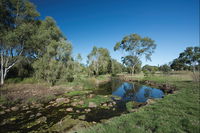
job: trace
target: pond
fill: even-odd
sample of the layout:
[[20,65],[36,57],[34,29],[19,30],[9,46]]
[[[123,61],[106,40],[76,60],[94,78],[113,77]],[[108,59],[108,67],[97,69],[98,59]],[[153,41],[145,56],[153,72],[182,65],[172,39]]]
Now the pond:
[[[108,83],[100,86],[98,91],[97,89],[96,93],[99,94],[106,95],[111,94],[114,96],[117,96],[121,98],[120,101],[127,102],[131,101],[140,102],[142,103],[147,101],[149,99],[159,98],[163,98],[164,97],[164,93],[162,90],[139,84],[140,83],[124,82],[115,79]],[[115,97],[113,97],[113,100],[116,100]]]

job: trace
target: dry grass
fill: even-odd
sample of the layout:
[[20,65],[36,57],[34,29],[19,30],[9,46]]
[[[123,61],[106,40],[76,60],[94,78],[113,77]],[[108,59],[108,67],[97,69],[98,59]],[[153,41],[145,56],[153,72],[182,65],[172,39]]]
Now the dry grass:
[[56,98],[54,97],[61,94],[65,91],[64,90],[62,87],[61,89],[57,87],[54,88],[38,84],[9,84],[0,89],[1,99],[2,97],[6,100],[4,102],[11,104],[13,103],[13,104],[17,102],[26,103],[39,102],[43,101],[44,103],[46,100],[50,100]]
[[[153,77],[157,77],[161,79],[164,78],[170,81],[193,81],[193,76],[194,76],[192,72],[188,71],[173,71],[168,74],[164,74],[161,72],[157,72],[153,75],[150,75],[151,78],[151,76]],[[130,75],[132,74],[126,75],[124,76],[135,79],[142,79],[144,78],[144,74],[142,73],[138,74]],[[199,75],[199,73],[195,73],[198,75]],[[197,75],[196,77],[198,77]]]

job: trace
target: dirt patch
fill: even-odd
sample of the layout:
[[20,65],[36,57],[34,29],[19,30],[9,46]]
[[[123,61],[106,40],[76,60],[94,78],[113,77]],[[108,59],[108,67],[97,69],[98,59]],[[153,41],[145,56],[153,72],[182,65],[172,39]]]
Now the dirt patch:
[[6,99],[7,103],[13,104],[17,102],[24,103],[35,102],[39,101],[40,102],[44,100],[44,101],[48,102],[48,100],[52,100],[53,99],[57,96],[62,94],[67,91],[67,88],[61,87],[62,88],[56,87],[49,87],[44,85],[36,84],[9,84],[11,85],[7,85],[2,89],[0,89],[1,98],[2,97],[4,97]]

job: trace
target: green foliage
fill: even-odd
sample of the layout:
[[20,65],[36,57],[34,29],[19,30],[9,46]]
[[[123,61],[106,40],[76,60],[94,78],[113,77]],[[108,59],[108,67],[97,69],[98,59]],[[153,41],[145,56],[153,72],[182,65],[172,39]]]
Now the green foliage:
[[[34,67],[36,71],[36,73],[35,73],[37,78],[42,79],[52,84],[53,86],[59,80],[63,78],[68,79],[71,77],[69,76],[74,74],[68,73],[68,70],[70,66],[70,64],[66,64],[69,62],[64,60],[67,58],[62,59],[64,58],[58,54],[61,54],[61,53],[57,54],[57,49],[53,49],[55,48],[55,45],[59,45],[61,43],[56,43],[56,44],[52,46],[51,43],[47,48],[47,54],[46,54],[38,60],[34,62]],[[68,43],[69,44],[65,43],[66,47],[69,47],[66,45],[72,45]],[[64,55],[68,55],[67,53]],[[59,47],[57,46],[56,46],[57,48]],[[67,52],[66,50],[65,52]]]
[[164,74],[168,74],[171,70],[170,66],[166,64],[162,65],[159,67],[159,70],[163,72]]
[[116,60],[114,59],[112,59],[111,62],[112,62],[111,67],[112,71],[111,69],[111,72],[113,76],[117,74],[122,72],[123,71],[122,68],[123,70],[123,65]]
[[127,111],[131,112],[134,106],[133,103],[133,101],[128,102],[126,103],[126,107]]
[[59,80],[63,79],[71,81],[71,79],[73,75],[73,73],[71,73],[69,69],[71,69],[73,66],[71,59],[71,56],[72,46],[70,42],[66,41],[64,37],[61,32],[56,25],[55,21],[52,18],[48,17],[42,23],[38,31],[38,34],[33,37],[37,40],[35,41],[38,42],[42,41],[43,47],[40,47],[39,51],[38,52],[38,57],[36,61],[34,62],[33,66],[35,70],[35,74],[36,78],[41,79],[42,79],[48,82],[52,85],[55,85]]
[[172,69],[177,70],[191,70],[195,71],[197,68],[198,70],[198,68],[200,64],[200,47],[188,47],[183,51],[185,52],[180,53],[178,58],[177,58],[173,60],[171,65],[170,65]]
[[157,70],[158,72],[158,67],[156,66],[144,65],[146,66],[143,66],[142,70],[144,73],[147,78],[149,75],[154,75]]
[[179,59],[183,60],[183,62],[189,65],[193,65],[200,64],[200,47],[187,47],[185,51],[181,53],[180,52]]
[[151,56],[153,53],[156,47],[156,45],[152,39],[147,37],[142,38],[142,37],[136,34],[130,34],[132,35],[125,36],[120,42],[116,43],[115,47],[114,48],[115,52],[117,50],[122,50],[128,55],[123,57],[122,56],[122,61],[126,66],[131,67],[132,67],[132,72],[133,74],[136,65],[141,63],[141,61],[140,61],[142,56],[145,56],[146,60],[150,60],[151,62]]
[[175,70],[177,71],[180,70],[186,70],[189,68],[184,64],[183,60],[178,59],[174,59],[171,64],[170,67]]
[[18,63],[11,69],[10,70],[7,75],[7,78],[11,78],[18,77],[23,79],[24,78],[30,77],[33,76],[34,71],[31,63],[34,61],[32,59],[28,59],[23,57],[23,58],[20,59],[19,63]]
[[81,77],[80,76],[80,74],[86,74],[86,70],[84,65],[81,63],[82,59],[82,58],[81,54],[78,54],[75,59],[72,63],[73,63],[74,77],[77,78]]
[[10,78],[5,81],[7,84],[12,83],[19,83],[24,79],[17,77],[15,78]]
[[23,56],[28,56],[35,47],[35,43],[31,43],[31,36],[35,33],[37,29],[34,27],[37,27],[37,18],[39,14],[36,10],[33,4],[28,1],[20,0],[1,0],[0,3],[0,13],[1,11],[0,20],[0,28],[1,32],[0,35],[0,39],[1,47],[0,45],[1,65],[1,84],[3,84],[9,70],[16,64],[20,61],[22,55]]
[[109,72],[109,68],[108,70],[109,67],[111,58],[110,55],[109,51],[105,48],[98,48],[95,46],[94,46],[91,52],[88,56],[88,62],[87,60],[89,67],[89,71],[88,69],[89,75],[98,75],[105,74]]
[[39,82],[38,81],[37,79],[33,77],[28,77],[30,78],[24,78],[21,83],[23,83],[28,84],[26,83],[30,84],[34,84]]

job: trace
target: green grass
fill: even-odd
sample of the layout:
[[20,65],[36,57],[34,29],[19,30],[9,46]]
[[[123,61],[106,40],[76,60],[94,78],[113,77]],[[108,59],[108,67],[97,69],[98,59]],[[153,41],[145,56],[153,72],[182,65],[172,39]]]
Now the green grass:
[[73,96],[82,95],[88,93],[87,91],[72,91],[64,94],[67,96]]
[[113,118],[109,120],[105,123],[97,124],[96,126],[90,127],[86,129],[79,129],[77,133],[144,133],[142,132],[151,133],[153,132],[158,133],[199,133],[200,129],[199,124],[200,126],[200,119],[199,121],[200,116],[199,95],[199,87],[197,83],[185,81],[179,78],[173,79],[172,80],[170,76],[160,77],[155,76],[148,79],[159,82],[167,82],[175,85],[180,89],[174,94],[170,94],[166,96],[162,100],[158,100],[154,103],[140,108],[135,112],[127,114],[121,115],[123,116]]
[[88,107],[89,103],[90,102],[94,102],[97,106],[100,105],[100,104],[111,100],[109,96],[107,97],[105,97],[101,95],[97,95],[92,98],[90,98],[84,99],[84,105],[83,103],[82,107]]
[[6,84],[14,83],[18,83],[22,82],[23,79],[21,78],[10,78],[6,80],[5,81]]
[[109,75],[100,75],[96,77],[96,79],[101,80],[106,80],[111,76]]
[[10,78],[6,80],[5,81],[6,84],[13,84],[17,83],[28,84],[33,84],[38,83],[38,80],[32,77],[28,77],[30,78],[22,78],[24,79],[20,78]]

